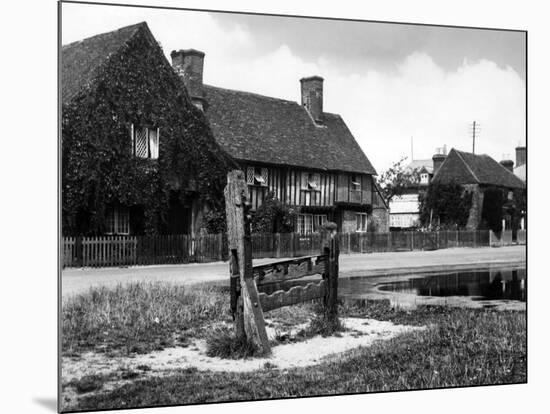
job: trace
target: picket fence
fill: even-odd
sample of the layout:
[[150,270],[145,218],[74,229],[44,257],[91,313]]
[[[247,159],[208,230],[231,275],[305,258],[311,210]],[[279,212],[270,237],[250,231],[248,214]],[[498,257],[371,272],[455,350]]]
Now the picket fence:
[[[64,237],[62,243],[63,267],[99,267],[165,264],[197,263],[227,260],[228,256],[227,238],[225,234],[208,234],[191,237],[187,235],[141,236]],[[339,233],[341,254],[400,251],[431,250],[458,247],[475,247],[504,245],[511,244],[511,235],[503,234],[498,237],[488,231],[481,231],[395,232],[383,233]],[[321,234],[302,235],[295,233],[278,233],[274,234],[252,234],[253,259],[297,257],[317,254],[321,248]],[[518,232],[517,243],[525,243],[525,234]]]

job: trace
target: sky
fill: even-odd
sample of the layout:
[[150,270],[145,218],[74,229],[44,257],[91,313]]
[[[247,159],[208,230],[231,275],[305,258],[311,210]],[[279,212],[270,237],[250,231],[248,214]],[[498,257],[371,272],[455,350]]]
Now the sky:
[[475,121],[480,126],[475,145],[476,152],[489,154],[498,161],[514,157],[516,145],[525,145],[525,90],[525,34],[521,32],[369,22],[156,9],[62,3],[62,44],[68,43],[145,20],[169,59],[171,50],[193,48],[205,52],[204,83],[225,88],[242,90],[295,101],[300,101],[299,78],[318,74],[324,78],[324,110],[341,115],[363,150],[379,174],[401,158],[428,159],[442,146],[472,152],[471,122]]

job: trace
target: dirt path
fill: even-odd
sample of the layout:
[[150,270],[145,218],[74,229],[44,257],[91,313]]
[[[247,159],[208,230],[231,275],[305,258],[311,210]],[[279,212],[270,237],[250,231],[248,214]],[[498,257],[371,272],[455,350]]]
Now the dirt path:
[[[430,251],[398,252],[340,255],[340,271],[341,277],[352,276],[372,276],[392,272],[406,272],[440,268],[450,269],[454,267],[467,266],[474,266],[484,264],[512,264],[526,262],[526,246],[509,246],[500,248],[458,248]],[[191,284],[205,282],[227,281],[228,269],[227,263],[221,262],[214,263],[177,265],[142,266],[124,268],[108,268],[64,269],[62,273],[62,293],[63,297],[82,292],[93,286],[114,286],[120,283],[126,283],[140,281],[161,281],[180,284]],[[255,265],[268,262],[274,259],[254,260]]]
[[[206,356],[206,344],[204,340],[196,340],[188,347],[175,347],[140,355],[109,357],[102,353],[88,352],[77,357],[62,357],[63,404],[66,410],[76,406],[80,396],[71,383],[90,375],[98,375],[104,378],[101,388],[92,392],[113,390],[122,385],[140,379],[169,376],[182,369],[196,369],[200,371],[247,372],[264,369],[278,369],[282,370],[315,365],[337,357],[341,359],[345,352],[362,347],[368,347],[377,341],[388,340],[406,332],[425,329],[425,327],[416,327],[394,324],[390,322],[361,318],[342,318],[341,320],[346,330],[337,336],[324,337],[318,336],[302,341],[279,344],[272,348],[272,354],[268,357],[232,360]],[[287,334],[291,337],[295,336],[306,323],[292,328]],[[279,332],[273,328],[268,328],[268,336],[273,340]]]

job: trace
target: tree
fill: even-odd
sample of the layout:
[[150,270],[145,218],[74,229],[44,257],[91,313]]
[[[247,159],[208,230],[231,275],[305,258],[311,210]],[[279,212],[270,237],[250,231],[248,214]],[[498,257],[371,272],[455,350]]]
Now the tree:
[[482,228],[487,228],[497,233],[502,231],[503,210],[506,205],[506,210],[516,210],[513,201],[508,202],[507,197],[508,191],[497,187],[492,186],[485,189],[484,193],[482,213]]
[[263,203],[257,210],[252,218],[251,225],[253,232],[262,233],[286,233],[294,231],[294,227],[298,213],[297,209],[289,207],[276,198],[273,192],[269,192],[266,196]]
[[419,174],[417,170],[412,170],[404,167],[403,164],[407,157],[403,157],[380,175],[378,179],[378,183],[382,191],[382,195],[388,204],[393,197],[403,194],[406,189],[418,184],[419,180]]
[[420,219],[423,226],[428,227],[432,225],[434,219],[438,220],[440,226],[444,227],[459,228],[464,228],[468,220],[470,208],[472,203],[472,194],[464,190],[462,186],[457,183],[452,182],[447,184],[433,183],[430,184],[427,191],[421,199],[420,212]]

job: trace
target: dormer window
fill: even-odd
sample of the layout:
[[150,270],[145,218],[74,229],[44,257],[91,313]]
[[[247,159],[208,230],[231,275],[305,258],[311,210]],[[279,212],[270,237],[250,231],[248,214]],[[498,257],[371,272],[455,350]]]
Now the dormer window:
[[429,178],[429,177],[428,173],[421,173],[420,176],[420,180],[421,184],[428,184]]
[[132,124],[131,127],[132,149],[132,154],[137,157],[141,158],[158,159],[159,153],[159,128],[141,127]]
[[268,168],[251,167],[247,167],[247,184],[253,185],[264,186],[268,185]]

